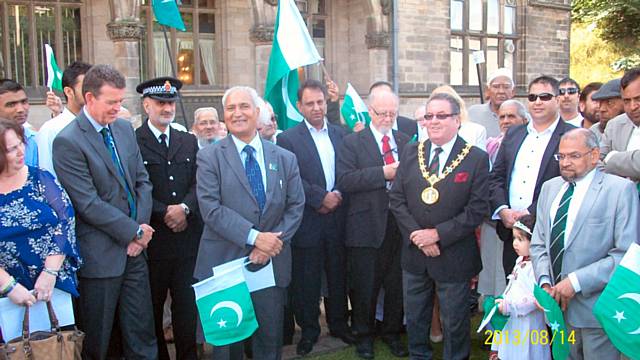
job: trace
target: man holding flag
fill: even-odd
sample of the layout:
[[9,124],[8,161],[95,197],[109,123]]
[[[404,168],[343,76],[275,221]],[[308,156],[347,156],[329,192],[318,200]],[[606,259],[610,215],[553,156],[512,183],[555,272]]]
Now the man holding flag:
[[[246,256],[255,264],[264,264],[272,260],[276,286],[252,292],[251,298],[259,326],[252,338],[252,343],[254,359],[281,359],[284,307],[287,287],[291,279],[291,239],[301,223],[305,199],[299,171],[295,156],[288,151],[260,138],[256,128],[260,110],[257,105],[260,100],[255,90],[248,87],[237,86],[226,91],[223,97],[224,121],[231,135],[200,150],[197,156],[197,197],[204,224],[204,229],[199,247],[194,276],[200,281],[212,276],[212,267]],[[214,347],[214,359],[242,359],[243,347],[240,341],[226,346]],[[220,322],[220,327],[233,325]],[[217,309],[213,306],[211,314]]]
[[[600,154],[596,135],[587,129],[574,129],[564,134],[561,139],[558,152],[555,156],[559,163],[561,176],[547,181],[542,187],[537,206],[537,219],[531,243],[531,255],[537,281],[560,305],[563,310],[568,332],[564,336],[557,333],[555,341],[563,342],[572,341],[568,336],[573,336],[575,340],[570,349],[570,359],[619,359],[620,354],[613,345],[592,313],[593,307],[612,275],[613,271],[632,242],[640,236],[638,229],[638,194],[634,183],[626,179],[605,173],[596,168]],[[602,214],[612,215],[605,219]]]

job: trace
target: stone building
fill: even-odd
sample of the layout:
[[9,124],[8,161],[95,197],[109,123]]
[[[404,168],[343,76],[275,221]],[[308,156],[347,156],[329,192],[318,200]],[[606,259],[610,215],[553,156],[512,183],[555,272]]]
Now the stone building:
[[[527,81],[541,73],[562,77],[569,72],[570,0],[397,0],[395,14],[392,0],[296,0],[330,75],[344,92],[348,81],[361,93],[366,93],[370,83],[379,80],[395,81],[402,99],[401,113],[411,115],[416,104],[423,102],[433,88],[442,84],[452,84],[470,102],[478,102],[478,77],[471,53],[483,49],[486,61],[480,68],[482,79],[493,69],[504,66],[512,69],[521,95]],[[0,77],[12,77],[26,85],[33,104],[43,104],[44,94],[43,43],[52,44],[61,69],[76,59],[92,63],[111,63],[126,75],[128,84],[127,106],[139,113],[139,101],[134,86],[141,80],[156,76],[168,75],[172,72],[163,31],[153,18],[149,0],[0,0]],[[254,86],[262,93],[265,83],[278,0],[182,0],[181,11],[188,31],[180,32],[170,28],[167,38],[178,76],[185,84],[183,95],[188,121],[192,118],[193,109],[202,106],[220,106],[220,97],[226,87],[239,84]],[[323,78],[321,66],[315,65],[300,70],[301,77]],[[35,105],[31,121],[36,127],[47,117],[43,107]]]

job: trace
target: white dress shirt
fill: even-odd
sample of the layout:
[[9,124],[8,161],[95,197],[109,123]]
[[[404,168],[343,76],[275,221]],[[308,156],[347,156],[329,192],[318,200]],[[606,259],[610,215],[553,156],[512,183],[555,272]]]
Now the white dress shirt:
[[168,126],[166,127],[164,132],[161,131],[152,124],[151,121],[147,121],[148,126],[151,131],[158,142],[161,143],[160,135],[165,134],[166,136],[166,146],[169,147],[170,135],[170,127]]
[[61,113],[55,117],[44,123],[35,137],[38,148],[39,167],[40,167],[48,171],[56,177],[57,177],[54,170],[52,160],[52,144],[57,134],[76,118],[76,115],[65,107]]
[[509,187],[509,199],[510,209],[519,210],[527,209],[532,203],[536,183],[540,170],[542,159],[552,135],[556,128],[559,122],[559,118],[546,129],[540,132],[535,129],[531,121],[527,126],[527,135],[516,156]]
[[[247,144],[253,147],[255,151],[255,158],[260,168],[263,184],[265,191],[265,196],[267,189],[267,184],[265,166],[264,153],[261,140],[257,131],[256,134],[249,144],[244,142],[233,135],[231,137],[238,152],[243,166],[244,168],[247,155],[243,150]],[[256,229],[251,229],[248,235],[246,243],[249,245],[255,245],[256,238],[259,233]]]
[[387,135],[389,138],[389,145],[391,149],[391,152],[393,156],[395,161],[398,161],[398,155],[397,144],[393,135],[392,131],[390,130],[385,134],[379,132],[374,126],[370,126],[370,128],[376,141],[378,147],[382,158],[384,158],[384,155],[382,139],[384,135]]
[[626,150],[629,151],[640,150],[640,127],[637,126],[631,122],[634,128],[629,139]]
[[[569,204],[563,242],[566,245],[569,238],[578,213],[589,188],[595,175],[596,169],[593,169],[583,177],[575,181],[575,188]],[[569,186],[569,183],[565,181],[563,185],[551,205],[549,217],[552,225],[562,197]],[[575,273],[570,273],[568,276],[575,291],[579,292],[581,288]],[[541,283],[547,279],[541,279]]]
[[323,120],[323,127],[319,130],[314,127],[305,119],[304,121],[309,131],[314,142],[321,162],[326,184],[326,191],[330,192],[334,189],[335,183],[335,151],[333,145],[329,136],[327,124],[326,120]]
[[565,122],[575,126],[579,128],[582,127],[582,122],[584,118],[583,118],[582,114],[578,112],[577,116],[572,119],[565,119]]
[[433,158],[435,154],[435,149],[439,147],[443,150],[439,153],[439,174],[443,173],[446,163],[447,159],[448,159],[456,140],[458,136],[456,135],[448,142],[440,146],[432,143],[430,152],[429,156],[429,160],[426,165],[429,166],[431,163]]

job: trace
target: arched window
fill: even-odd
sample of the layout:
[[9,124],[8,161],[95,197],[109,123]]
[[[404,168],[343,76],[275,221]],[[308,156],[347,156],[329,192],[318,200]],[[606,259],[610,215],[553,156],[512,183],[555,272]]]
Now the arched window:
[[472,55],[473,51],[484,50],[486,63],[481,67],[482,80],[486,82],[486,75],[500,67],[512,68],[516,79],[517,50],[520,37],[518,30],[516,0],[450,0],[450,26],[451,30],[450,49],[450,85],[478,85],[478,80],[476,68]]
[[[220,77],[217,64],[215,12],[215,0],[181,0],[180,12],[187,31],[183,32],[170,28],[166,29],[178,78],[187,86],[209,86],[217,84]],[[154,21],[153,12],[151,8],[151,0],[142,0],[142,5],[140,16],[146,28],[145,34],[140,46],[141,72],[143,80],[159,76],[172,76],[172,70],[161,25]]]
[[50,44],[54,51],[58,65],[62,68],[74,61],[82,59],[82,38],[81,9],[83,5],[81,0],[60,0],[38,1],[16,0],[0,0],[0,77],[12,78],[27,88],[31,94],[35,87],[44,89],[46,81],[46,62],[44,44]]

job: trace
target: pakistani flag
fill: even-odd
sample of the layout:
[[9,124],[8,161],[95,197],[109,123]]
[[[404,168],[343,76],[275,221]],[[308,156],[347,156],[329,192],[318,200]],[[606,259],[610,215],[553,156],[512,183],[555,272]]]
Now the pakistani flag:
[[63,92],[62,79],[63,74],[58,66],[54,55],[53,50],[49,44],[45,44],[45,51],[47,66],[47,82],[46,86],[51,89],[55,89]]
[[497,297],[491,296],[486,296],[483,304],[484,316],[477,331],[480,332],[482,328],[484,328],[489,322],[494,330],[503,330],[505,326],[509,319],[509,315],[505,315],[499,312],[499,304],[494,301],[497,299],[503,299],[503,295]]
[[570,352],[570,341],[562,311],[557,303],[551,295],[550,295],[538,285],[534,285],[534,296],[542,308],[543,308],[547,323],[551,329],[551,340],[553,359],[556,360],[563,360],[567,358]]
[[213,276],[193,285],[195,293],[196,303],[206,341],[214,346],[223,346],[243,340],[251,336],[258,327],[258,325],[249,291],[243,275],[242,266],[237,266],[227,271]]
[[298,77],[297,68],[316,63],[322,60],[308,32],[307,27],[302,18],[298,9],[293,0],[280,0],[275,25],[274,35],[265,90],[265,99],[271,104],[278,119],[278,127],[283,130],[290,128],[303,120],[302,116],[296,108],[298,84]]
[[352,130],[357,122],[361,122],[368,126],[371,120],[369,115],[367,106],[353,86],[348,82],[343,104],[341,108],[341,113],[346,123]]
[[181,31],[187,31],[182,20],[176,0],[152,0],[152,8],[156,19],[159,24],[175,28]]
[[635,359],[640,359],[640,246],[634,243],[630,247],[619,265],[614,272],[608,284],[597,301],[593,309],[593,313],[616,348],[629,357]]

